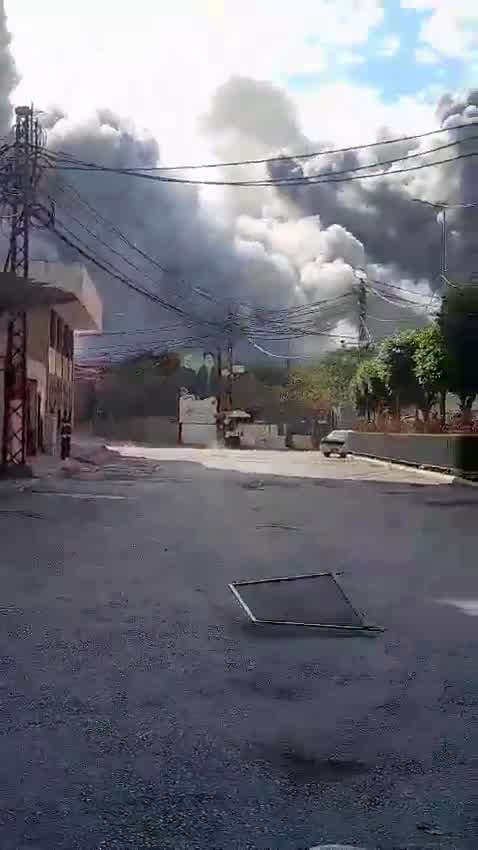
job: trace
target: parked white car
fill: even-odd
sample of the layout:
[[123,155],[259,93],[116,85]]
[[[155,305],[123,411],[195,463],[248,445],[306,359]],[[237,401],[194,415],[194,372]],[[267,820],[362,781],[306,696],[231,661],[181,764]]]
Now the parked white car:
[[340,457],[345,458],[347,454],[347,438],[351,431],[352,430],[334,430],[320,441],[320,450],[325,457],[330,457],[331,454],[338,454]]

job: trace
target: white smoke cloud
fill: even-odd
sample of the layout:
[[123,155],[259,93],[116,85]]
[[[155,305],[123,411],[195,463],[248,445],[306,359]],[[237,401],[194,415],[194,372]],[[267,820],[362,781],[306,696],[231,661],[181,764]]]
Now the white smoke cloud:
[[[65,4],[58,4],[57,39],[69,75],[65,81],[51,80],[52,92],[66,108],[46,116],[50,147],[113,166],[149,166],[172,159],[169,134],[180,98],[191,103],[191,115],[200,111],[199,133],[192,134],[183,109],[175,135],[174,160],[179,159],[193,136],[192,159],[239,159],[324,148],[332,139],[346,143],[370,140],[373,127],[382,139],[442,122],[448,127],[477,116],[478,99],[472,92],[464,99],[450,97],[440,103],[438,122],[427,104],[404,97],[393,108],[384,106],[374,90],[344,84],[324,85],[313,98],[301,95],[294,102],[279,84],[245,76],[247,64],[254,73],[277,79],[276,69],[296,71],[323,61],[325,45],[336,44],[345,50],[355,48],[382,19],[382,4],[375,0],[346,0],[339,4],[302,0],[292,13],[280,4],[254,3],[249,18],[232,2],[223,16],[212,1],[199,7],[183,0],[166,22],[172,45],[164,52],[149,50],[149,36],[154,41],[154,8],[150,35],[141,32],[143,57],[130,57],[127,48],[136,36],[122,21],[122,8],[107,44],[100,36],[107,24],[101,4],[94,4],[100,22],[92,34],[92,50],[104,50],[104,78],[85,62],[80,72],[66,54],[68,41],[60,37]],[[468,167],[448,169],[432,169],[403,177],[289,189],[204,189],[153,184],[110,175],[70,174],[68,179],[100,212],[120,227],[132,242],[178,274],[166,276],[128,250],[107,226],[77,209],[54,175],[45,180],[45,189],[56,199],[59,218],[71,223],[72,211],[99,234],[100,238],[139,264],[138,274],[116,257],[121,269],[165,297],[183,299],[190,306],[191,285],[202,288],[224,303],[236,299],[277,307],[345,294],[355,284],[354,267],[365,266],[389,283],[429,295],[439,266],[439,233],[436,211],[411,201],[412,195],[431,200],[458,200],[475,189],[477,173]],[[270,168],[271,175],[319,174],[332,168],[343,169],[420,149],[420,142],[380,147],[371,152],[280,163]],[[150,326],[156,309],[94,270],[106,301],[106,316],[116,326]],[[10,113],[8,98],[16,79],[4,19],[0,47],[0,119]],[[458,214],[450,219],[450,258],[461,262],[473,241]],[[124,92],[138,103],[134,117],[152,118],[151,103],[159,104],[153,123],[157,134],[146,133],[121,116]],[[22,0],[16,8],[16,44],[23,62],[26,55],[24,30],[18,25]],[[355,327],[356,306],[351,298],[348,318],[337,311],[336,327]],[[269,175],[267,166],[252,166],[240,171],[242,177],[254,179]],[[93,0],[75,8],[76,24],[81,32]],[[249,29],[248,51],[234,49],[247,20]],[[181,31],[184,38],[180,64],[172,49]],[[90,110],[92,91],[109,109]],[[43,234],[35,247],[40,253],[53,250]],[[138,67],[147,58],[151,82],[144,86],[145,77]],[[375,309],[394,316],[398,310],[382,301]],[[272,50],[260,53],[256,36],[265,37]],[[311,52],[297,54],[307,32]],[[178,291],[178,277],[188,280],[190,287]],[[89,87],[88,98],[83,100],[78,87]],[[223,176],[235,178],[239,172],[224,169]],[[130,60],[118,63],[119,48]],[[75,110],[70,115],[68,86]],[[61,258],[74,256],[60,247]],[[209,46],[208,63],[204,62],[205,44]]]

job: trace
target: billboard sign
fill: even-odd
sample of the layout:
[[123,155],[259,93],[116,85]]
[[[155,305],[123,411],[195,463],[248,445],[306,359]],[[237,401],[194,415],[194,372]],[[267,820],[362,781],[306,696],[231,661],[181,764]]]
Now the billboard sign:
[[220,392],[220,380],[216,355],[209,351],[202,351],[192,350],[180,354],[180,363],[179,386],[180,390],[187,390],[188,394],[198,399],[207,399],[212,397],[216,398]]

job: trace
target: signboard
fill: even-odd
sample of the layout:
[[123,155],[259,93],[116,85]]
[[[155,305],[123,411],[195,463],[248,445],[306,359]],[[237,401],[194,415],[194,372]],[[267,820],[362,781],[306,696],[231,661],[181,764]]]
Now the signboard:
[[179,397],[179,422],[182,424],[215,424],[216,420],[217,406],[217,401],[215,397],[211,397],[204,399],[197,399],[194,395],[184,394]]
[[189,351],[181,354],[181,364],[178,377],[179,381],[179,388],[185,390],[191,395],[198,399],[205,399],[218,396],[220,391],[220,380],[216,355],[209,351]]

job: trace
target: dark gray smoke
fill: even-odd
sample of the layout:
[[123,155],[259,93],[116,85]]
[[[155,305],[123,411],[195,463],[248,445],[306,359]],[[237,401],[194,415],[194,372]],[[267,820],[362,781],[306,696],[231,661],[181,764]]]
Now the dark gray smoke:
[[[119,272],[185,310],[189,316],[221,321],[237,299],[259,299],[263,304],[289,303],[293,289],[293,274],[280,257],[269,256],[261,245],[237,241],[233,228],[214,221],[201,203],[198,189],[193,186],[176,186],[105,173],[52,171],[43,182],[43,197],[55,200],[57,229],[70,228],[100,260],[112,262]],[[127,123],[107,110],[101,110],[84,125],[71,124],[65,117],[50,121],[49,148],[56,151],[66,151],[73,157],[111,167],[150,167],[160,163],[160,151],[155,138],[136,134]],[[100,287],[105,305],[106,327],[137,328],[177,323],[180,317],[166,311],[136,294],[90,265],[90,272]],[[121,230],[131,243],[172,273],[165,273],[126,245],[102,218],[95,216],[94,209]],[[58,256],[64,260],[77,259],[74,251],[56,242]],[[194,329],[188,333],[208,333],[209,327],[193,321]],[[82,229],[81,222],[98,235],[103,245]],[[81,205],[77,192],[88,201],[94,212]],[[211,297],[201,297],[193,288],[209,293]],[[107,244],[123,256],[108,251]]]
[[[432,202],[464,203],[478,200],[478,161],[472,157],[450,165],[378,180],[368,179],[310,187],[290,186],[279,189],[280,196],[286,203],[290,218],[317,215],[323,229],[339,224],[361,242],[368,262],[394,267],[397,275],[428,279],[432,287],[439,285],[440,259],[440,233],[436,210],[412,200],[413,195]],[[282,91],[267,84],[237,79],[229,82],[214,101],[205,126],[220,130],[222,139],[230,139],[229,156],[239,155],[233,140],[251,137],[257,150],[259,144],[270,153],[284,150],[319,150],[328,146],[324,141],[305,140],[298,126],[292,102]],[[478,150],[476,141],[466,141],[470,136],[478,135],[478,128],[459,131],[452,129],[458,125],[478,119],[478,91],[474,90],[463,99],[443,98],[437,108],[438,121],[449,133],[423,140],[387,144],[362,152],[352,151],[333,157],[327,155],[304,161],[285,160],[269,164],[269,175],[275,178],[292,178],[340,171],[395,158],[458,140],[460,145],[434,154],[437,160]],[[459,275],[477,269],[476,216],[468,212],[449,214],[450,229],[448,240],[449,269]],[[253,107],[253,114],[261,117],[250,130],[251,114],[243,105],[247,95]],[[378,140],[392,138],[385,129]],[[409,165],[419,164],[421,160],[411,159]],[[271,146],[271,128],[276,144]],[[264,116],[271,117],[271,127]],[[284,130],[279,132],[278,121]]]
[[[437,223],[437,210],[411,200],[416,193],[416,173],[407,174],[378,180],[369,179],[308,187],[286,187],[279,190],[304,214],[318,214],[325,226],[339,221],[363,243],[369,262],[395,265],[403,274],[428,278],[433,286],[440,269],[440,233]],[[431,174],[424,200],[447,203],[462,203],[478,198],[478,163],[473,158],[453,165],[441,166],[435,174]],[[351,152],[333,158],[323,157],[303,166],[286,162],[270,166],[273,177],[309,176],[344,170],[391,159],[395,154],[387,145],[363,154]],[[473,229],[450,230],[448,242],[449,268],[460,274],[474,270],[476,251]],[[476,142],[466,142],[469,131],[451,131],[448,139],[458,138],[463,140],[456,149],[451,148],[435,155],[437,159],[451,157],[454,152],[465,153],[476,148]],[[427,147],[434,147],[447,142],[445,135],[427,143]],[[456,223],[472,222],[470,214],[453,217]],[[424,143],[407,146],[409,154],[424,148]]]
[[209,113],[203,117],[201,124],[204,131],[215,137],[216,148],[222,147],[223,151],[243,151],[242,158],[254,158],[254,152],[259,159],[265,149],[272,151],[296,145],[298,141],[307,142],[300,131],[297,113],[293,103],[280,88],[270,83],[237,76],[220,86],[213,97]]
[[[55,201],[58,229],[69,228],[100,261],[113,263],[118,271],[193,315],[220,320],[240,299],[275,307],[342,295],[356,282],[352,266],[365,266],[386,281],[411,287],[420,279],[420,293],[436,286],[440,263],[440,230],[435,209],[411,201],[413,194],[432,201],[460,201],[478,198],[477,164],[471,159],[455,165],[388,179],[355,181],[321,186],[216,190],[223,203],[210,207],[198,187],[161,184],[111,174],[70,171],[47,172],[42,184],[42,201]],[[200,126],[220,159],[260,158],[291,152],[326,149],[331,143],[307,139],[301,131],[294,103],[278,86],[237,76],[219,88]],[[45,117],[49,149],[112,167],[150,167],[162,162],[157,140],[138,132],[126,121],[105,108],[80,125],[59,110]],[[228,178],[290,177],[321,174],[418,151],[420,143],[402,142],[367,151],[303,160],[282,160],[267,167],[250,165],[246,170],[223,169]],[[92,266],[88,266],[104,297],[106,326],[115,329],[161,325],[181,321]],[[464,212],[450,215],[449,266],[466,272],[475,264],[475,232]],[[0,0],[0,126],[7,130],[11,119],[9,97],[17,79],[10,51],[3,4]],[[471,92],[465,99],[443,98],[438,107],[438,117],[454,139],[456,124],[473,120],[477,114],[478,92]],[[78,260],[74,251],[40,231],[34,242],[35,259]],[[133,244],[174,273],[168,275],[127,246],[101,217],[111,220]],[[373,308],[378,320],[405,316],[404,310],[378,299]],[[356,307],[352,298],[332,321],[345,320],[350,332],[356,324]],[[421,143],[423,148],[438,145],[447,134]],[[462,133],[459,151],[467,152],[471,145]],[[382,336],[394,328],[383,323],[374,331]],[[207,332],[207,327],[195,322],[193,333]],[[77,192],[91,205],[88,209],[78,197]],[[388,138],[384,129],[379,140]],[[202,298],[194,289],[207,293]],[[437,156],[451,156],[451,150]]]
[[[461,267],[464,272],[478,272],[478,241],[476,237],[478,225],[478,209],[469,208],[462,210],[457,210],[449,216],[456,233],[456,244]],[[449,95],[442,98],[438,104],[437,113],[443,126],[449,128],[451,134],[455,125],[470,122],[478,121],[478,88],[469,91],[465,97],[453,97]],[[463,159],[456,168],[459,183],[460,203],[471,204],[478,201],[478,157]],[[476,142],[461,145],[461,152],[465,153],[470,150],[478,150],[478,146]],[[478,134],[478,122],[475,128],[467,131],[467,135]]]

